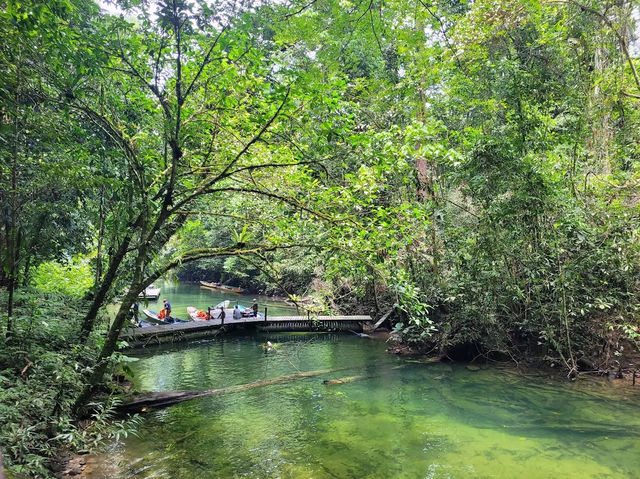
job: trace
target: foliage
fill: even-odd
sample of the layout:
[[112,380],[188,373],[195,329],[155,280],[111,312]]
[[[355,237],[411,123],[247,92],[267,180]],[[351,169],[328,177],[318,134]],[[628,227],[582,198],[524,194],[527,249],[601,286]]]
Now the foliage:
[[98,400],[93,405],[94,412],[89,421],[77,422],[72,415],[72,404],[83,386],[87,372],[86,359],[97,355],[96,345],[92,342],[85,346],[77,344],[76,337],[82,310],[87,305],[79,299],[58,294],[48,294],[34,290],[21,290],[16,299],[16,333],[21,338],[20,342],[5,342],[0,347],[0,442],[7,471],[34,477],[51,477],[50,467],[57,458],[61,449],[78,452],[88,451],[135,430],[137,420],[113,421],[112,409],[117,403],[116,397]]
[[[340,0],[247,3],[193,1],[113,2],[119,14],[108,13],[92,2],[61,0],[54,5],[26,0],[7,2],[0,16],[0,70],[5,81],[0,88],[0,285],[7,290],[7,364],[20,402],[31,392],[20,377],[18,343],[37,349],[34,390],[48,385],[46,375],[61,363],[65,412],[75,393],[77,409],[89,401],[111,367],[126,368],[126,359],[118,355],[118,336],[138,292],[158,277],[180,268],[182,277],[223,281],[249,288],[315,297],[315,310],[381,313],[395,307],[394,325],[413,346],[453,357],[491,355],[561,362],[573,376],[584,363],[602,370],[619,362],[626,341],[637,341],[640,261],[640,224],[638,140],[640,78],[629,48],[635,29],[634,2],[444,1],[347,2]],[[24,447],[13,429],[14,461],[25,463],[38,434],[84,442],[91,440],[63,425],[52,432],[24,429]],[[93,343],[99,309],[125,289],[120,308],[104,340]],[[81,323],[62,321],[69,301],[78,301],[86,292],[92,301]],[[19,288],[32,278],[37,290],[25,296]],[[62,303],[51,316],[42,301]],[[44,410],[54,406],[46,392]]]
[[65,265],[53,261],[41,263],[36,269],[33,275],[33,283],[37,290],[46,294],[55,294],[80,298],[87,294],[93,284],[94,279],[88,257],[78,256],[73,258]]

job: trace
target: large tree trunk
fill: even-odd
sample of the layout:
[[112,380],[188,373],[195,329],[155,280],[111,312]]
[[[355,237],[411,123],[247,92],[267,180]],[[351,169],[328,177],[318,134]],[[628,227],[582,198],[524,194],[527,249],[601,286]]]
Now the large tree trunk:
[[6,263],[5,268],[7,272],[6,282],[8,291],[7,312],[7,318],[6,337],[10,337],[12,330],[13,300],[14,292],[14,276],[15,272],[14,261],[14,229],[11,220],[11,208],[8,207],[5,219],[6,243]]
[[12,323],[14,296],[14,291],[16,284],[16,259],[18,252],[16,237],[18,229],[17,220],[17,210],[18,206],[17,189],[18,164],[20,133],[19,115],[21,72],[21,63],[19,59],[16,63],[17,73],[14,100],[15,104],[14,115],[14,130],[12,150],[11,181],[10,199],[5,224],[7,243],[7,259],[8,281],[7,327],[6,334],[8,338],[12,332]]
[[139,289],[137,284],[132,284],[128,292],[124,297],[113,323],[109,330],[105,343],[100,353],[95,366],[82,392],[75,402],[74,408],[76,415],[81,414],[84,407],[93,393],[96,386],[101,383],[108,366],[111,355],[116,351],[118,338],[123,325],[129,316],[131,307],[137,299]]
[[102,251],[104,232],[104,191],[105,190],[101,189],[100,201],[99,206],[99,225],[97,243],[96,267],[95,274],[95,284],[99,284],[102,278]]
[[101,306],[102,306],[109,291],[115,279],[121,263],[125,256],[131,241],[131,234],[127,234],[123,239],[117,251],[110,259],[108,268],[106,274],[100,283],[100,286],[96,292],[88,312],[83,321],[80,340],[84,342],[93,329],[95,320]]
[[[96,386],[102,382],[110,356],[117,350],[117,343],[122,329],[130,314],[131,307],[138,299],[138,294],[162,273],[158,271],[152,275],[143,276],[145,259],[150,248],[154,246],[163,246],[184,221],[180,219],[163,231],[156,234],[155,238],[161,238],[162,245],[154,244],[150,241],[143,241],[138,248],[136,262],[134,269],[134,276],[127,293],[124,297],[114,320],[109,329],[106,340],[100,353],[97,362],[85,388],[76,401],[74,408],[76,414],[81,414],[86,403],[91,396]],[[152,231],[157,231],[156,227],[165,220],[159,219]],[[107,281],[110,271],[108,271],[103,283]],[[126,250],[121,248],[123,257]],[[116,267],[113,272],[114,277]]]
[[8,298],[7,313],[8,317],[7,328],[7,336],[11,334],[14,303],[14,292],[18,282],[17,276],[18,274],[18,265],[21,242],[21,236],[19,231],[16,232],[15,226],[12,230],[12,236],[17,235],[17,237],[12,237],[12,249],[8,252],[12,255],[9,258],[10,265],[9,270]]

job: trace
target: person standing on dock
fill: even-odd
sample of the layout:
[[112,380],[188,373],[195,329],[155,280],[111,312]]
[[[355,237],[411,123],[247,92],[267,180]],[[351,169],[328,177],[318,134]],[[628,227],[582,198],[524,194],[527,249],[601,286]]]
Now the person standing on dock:
[[233,318],[234,320],[238,320],[242,318],[242,314],[238,307],[238,305],[235,305],[233,313]]
[[253,303],[251,308],[253,312],[253,317],[257,317],[258,313],[258,308],[257,299],[253,299]]
[[132,320],[133,318],[135,324],[138,325],[140,324],[139,319],[139,306],[138,302],[134,302],[133,306],[132,307]]

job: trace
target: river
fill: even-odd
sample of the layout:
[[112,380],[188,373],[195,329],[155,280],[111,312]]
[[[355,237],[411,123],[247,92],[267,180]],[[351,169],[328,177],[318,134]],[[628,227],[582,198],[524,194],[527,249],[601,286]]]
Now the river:
[[[525,376],[509,367],[469,367],[464,364],[429,363],[388,355],[385,341],[360,338],[352,334],[262,333],[153,348],[133,354],[140,359],[132,364],[136,389],[147,391],[218,388],[307,371],[333,369],[337,371],[308,378],[194,400],[145,414],[137,436],[131,436],[110,446],[106,453],[92,460],[85,472],[91,478],[444,478],[452,479],[473,478],[640,478],[640,392],[630,387],[614,387],[605,381],[581,381],[571,383],[541,374]],[[359,376],[357,381],[325,386],[322,380]],[[262,346],[267,340],[275,344],[275,349],[265,350]],[[185,302],[173,295],[173,305]]]
[[[160,297],[156,300],[150,300],[146,303],[141,300],[140,305],[141,310],[147,308],[156,312],[162,309],[163,305],[162,300],[167,299],[171,304],[173,316],[183,319],[189,319],[186,309],[189,305],[206,311],[208,306],[213,306],[227,299],[231,301],[231,307],[238,303],[250,308],[253,300],[257,298],[260,312],[264,313],[264,308],[268,307],[268,314],[272,316],[298,314],[296,308],[267,296],[248,294],[239,294],[224,292],[220,290],[208,289],[192,283],[180,283],[165,281],[158,281],[155,285],[161,289]],[[140,311],[140,317],[144,319],[144,315]]]

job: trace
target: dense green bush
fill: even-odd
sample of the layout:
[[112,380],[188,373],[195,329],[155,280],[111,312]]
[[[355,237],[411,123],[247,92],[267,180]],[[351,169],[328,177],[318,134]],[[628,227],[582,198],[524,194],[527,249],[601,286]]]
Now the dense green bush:
[[[82,300],[63,295],[45,294],[36,290],[20,290],[16,298],[13,334],[0,345],[0,446],[3,452],[5,467],[8,471],[35,477],[51,477],[50,467],[62,449],[77,452],[87,451],[130,431],[135,423],[112,421],[111,413],[116,396],[104,398],[93,404],[93,416],[86,421],[76,422],[72,420],[72,406],[86,379],[88,367],[97,355],[96,335],[83,344],[78,343],[77,333],[83,309],[86,305]],[[6,294],[2,294],[0,300],[6,302]]]
[[86,294],[89,289],[93,286],[94,278],[89,259],[81,255],[71,259],[67,264],[63,264],[53,261],[45,262],[39,265],[34,272],[32,280],[36,288],[43,293],[52,293],[75,297],[79,298]]

